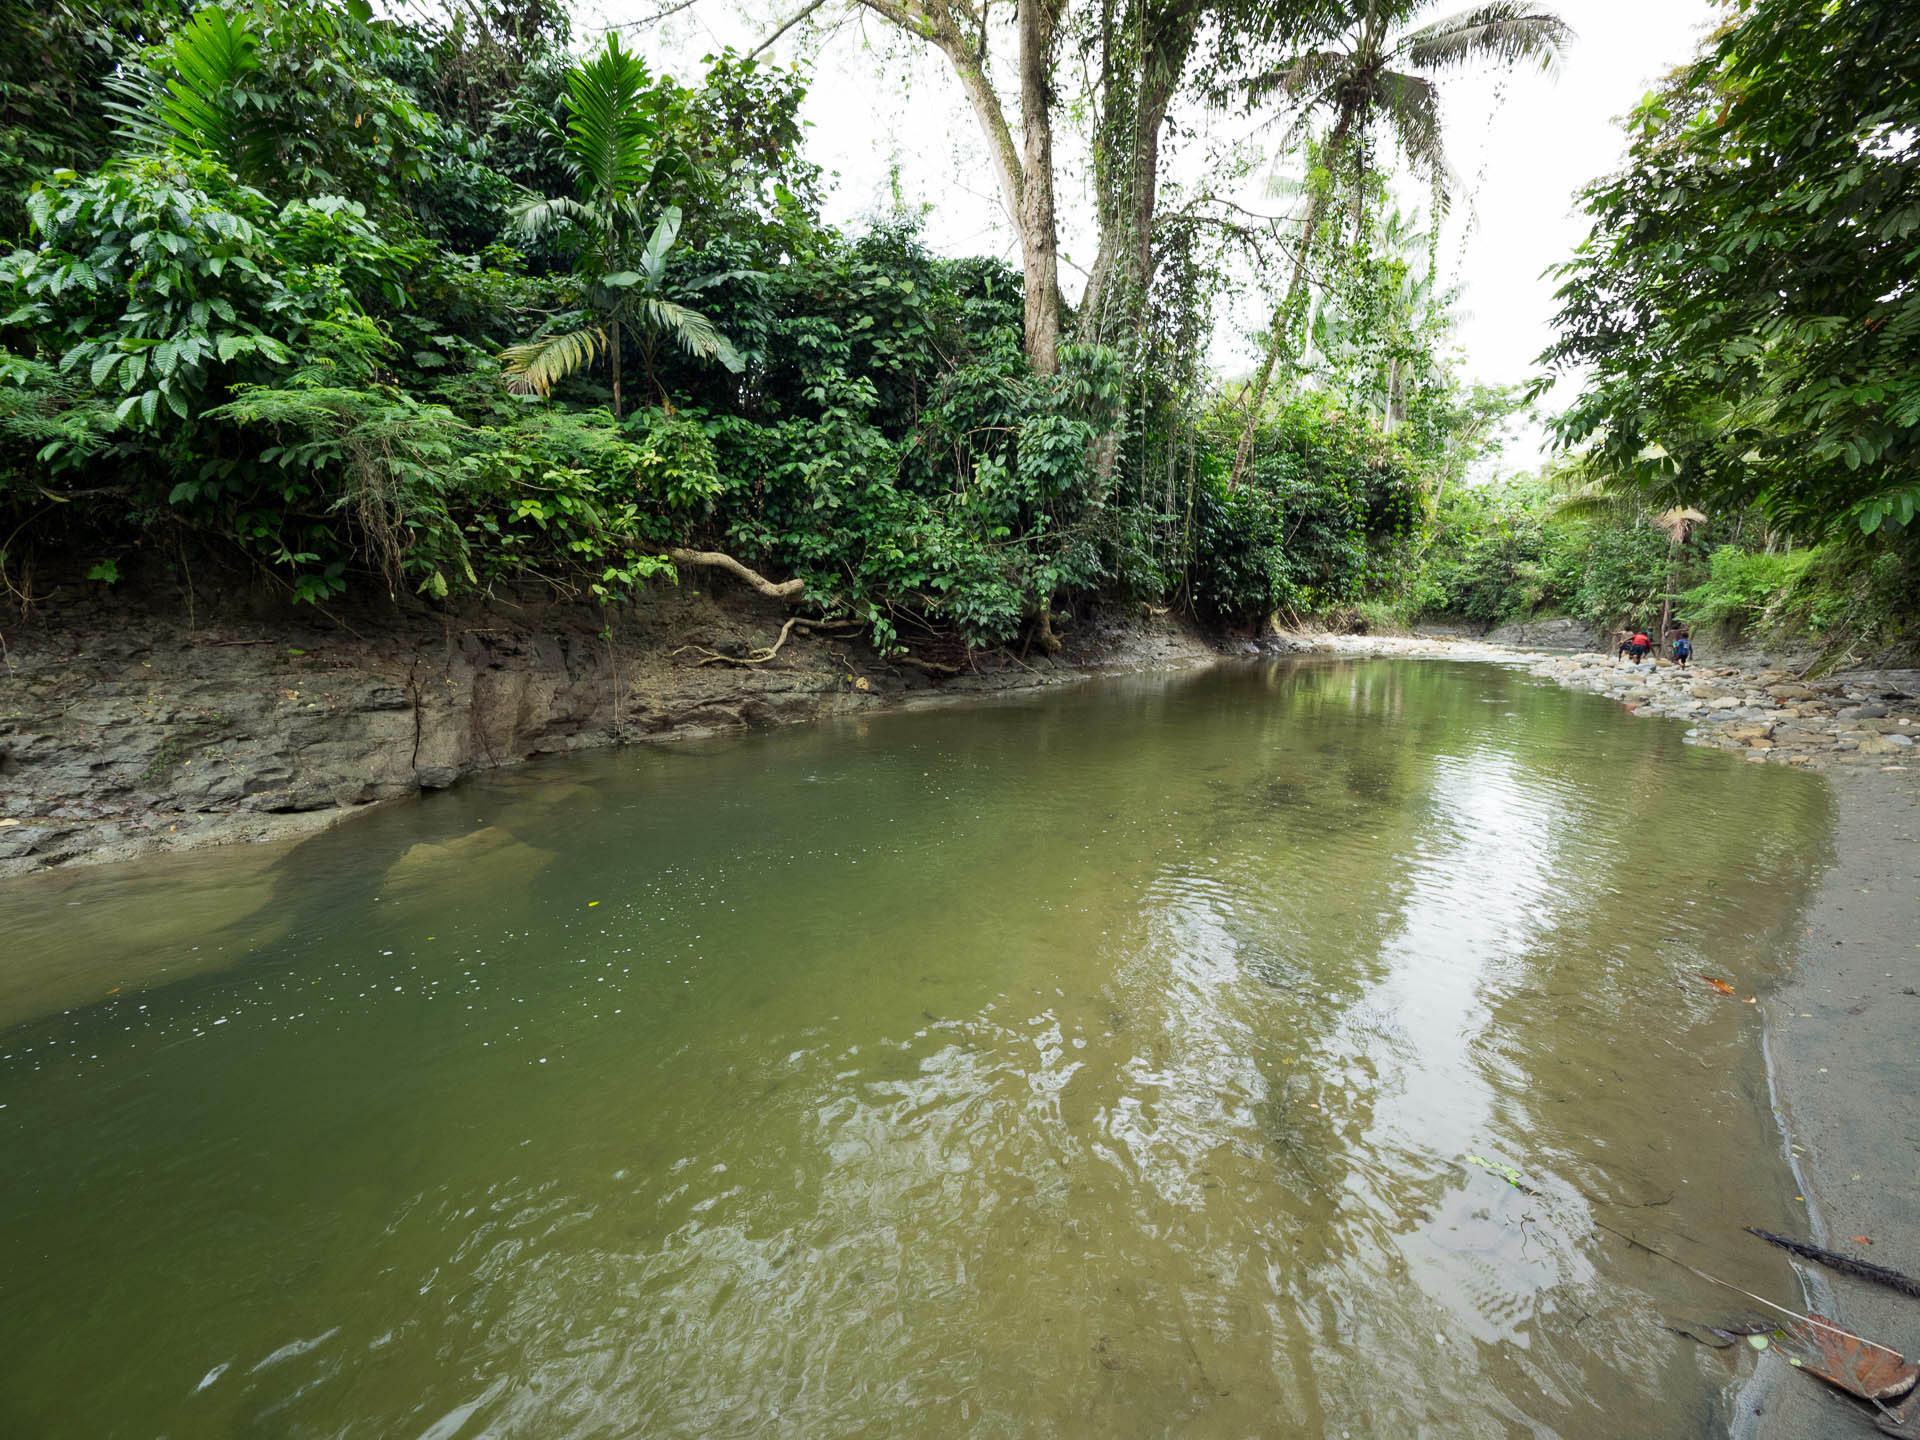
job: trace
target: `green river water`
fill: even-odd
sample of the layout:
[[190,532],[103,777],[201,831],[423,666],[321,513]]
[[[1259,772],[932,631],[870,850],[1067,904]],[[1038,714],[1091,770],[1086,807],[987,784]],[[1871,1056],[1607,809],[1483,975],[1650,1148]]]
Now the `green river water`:
[[[1778,982],[1830,817],[1818,779],[1683,745],[1679,728],[1491,666],[1318,660],[1111,679],[1028,696],[536,764],[372,815],[309,841],[38,877],[0,892],[0,1434],[7,1437],[1314,1436],[1698,1436],[1728,1424],[1751,1353],[1706,1351],[1660,1326],[1739,1308],[1704,1282],[1599,1228],[1611,1225],[1780,1302],[1799,1298],[1787,1266],[1739,1227],[1803,1228],[1769,1103],[1756,994]],[[1524,1190],[1467,1157],[1518,1170]]]

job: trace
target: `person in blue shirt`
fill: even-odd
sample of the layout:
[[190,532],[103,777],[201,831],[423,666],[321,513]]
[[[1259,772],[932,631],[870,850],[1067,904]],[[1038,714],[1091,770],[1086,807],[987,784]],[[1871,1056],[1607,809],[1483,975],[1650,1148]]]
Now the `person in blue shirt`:
[[1692,653],[1691,641],[1687,631],[1683,629],[1679,631],[1673,642],[1673,658],[1676,665],[1686,669]]

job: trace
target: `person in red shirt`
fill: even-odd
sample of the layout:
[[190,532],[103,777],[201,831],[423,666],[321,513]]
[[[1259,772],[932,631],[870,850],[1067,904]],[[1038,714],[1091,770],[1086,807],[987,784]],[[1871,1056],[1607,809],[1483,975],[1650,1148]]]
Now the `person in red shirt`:
[[1651,644],[1649,636],[1643,631],[1636,630],[1620,645],[1617,655],[1628,658],[1637,665],[1650,652]]

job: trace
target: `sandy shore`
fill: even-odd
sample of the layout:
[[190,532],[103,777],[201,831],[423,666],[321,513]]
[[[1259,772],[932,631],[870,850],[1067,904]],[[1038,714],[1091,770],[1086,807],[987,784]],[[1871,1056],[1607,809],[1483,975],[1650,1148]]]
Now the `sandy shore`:
[[[1920,1276],[1920,997],[1920,775],[1875,771],[1831,776],[1837,811],[1833,853],[1811,906],[1791,982],[1767,1000],[1769,1060],[1782,1129],[1808,1202],[1810,1239],[1826,1247]],[[1875,1285],[1808,1266],[1809,1303],[1859,1334],[1913,1357],[1920,1353],[1920,1302]],[[1761,1410],[1751,1434],[1773,1440],[1875,1433],[1865,1408],[1775,1362],[1779,1380],[1753,1401]]]

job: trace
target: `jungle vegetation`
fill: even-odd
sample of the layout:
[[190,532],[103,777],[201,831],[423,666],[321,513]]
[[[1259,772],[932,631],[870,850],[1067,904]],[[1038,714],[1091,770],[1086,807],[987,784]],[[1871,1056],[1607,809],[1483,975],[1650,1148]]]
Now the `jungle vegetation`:
[[[1793,584],[1877,566],[1874,596],[1903,593],[1914,504],[1913,219],[1912,18],[1890,1],[1827,6],[1845,21],[1810,27],[1785,0],[1752,3],[1635,115],[1625,171],[1587,190],[1595,234],[1565,270],[1563,339],[1543,361],[1584,386],[1559,428],[1574,457],[1541,483],[1477,484],[1524,394],[1459,381],[1450,356],[1457,298],[1439,281],[1437,218],[1452,197],[1441,100],[1457,71],[1556,63],[1573,37],[1545,6],[1494,0],[1442,15],[1413,0],[1022,0],[1006,18],[965,0],[842,0],[940,53],[968,100],[1018,243],[1019,263],[932,253],[907,208],[840,229],[821,220],[826,181],[804,147],[805,73],[729,50],[680,75],[650,64],[644,34],[580,32],[555,0],[506,0],[378,12],[362,0],[58,0],[0,11],[0,586],[22,608],[63,565],[108,586],[133,569],[218,552],[294,600],[324,606],[347,590],[440,605],[528,588],[617,610],[690,563],[717,563],[902,657],[918,642],[1055,645],[1054,623],[1089,601],[1179,608],[1214,627],[1255,627],[1275,613],[1494,618],[1565,608],[1611,620],[1734,573],[1713,547],[1792,556]],[[1204,184],[1170,185],[1165,151],[1185,106],[1255,117],[1300,182],[1258,217]],[[1069,132],[1091,157],[1099,247],[1076,304],[1062,291],[1056,146]],[[1251,276],[1270,301],[1252,378],[1223,381],[1207,360],[1226,276]],[[1646,520],[1696,504],[1710,518],[1679,543]],[[770,35],[834,13],[815,0],[767,14]],[[1790,184],[1745,174],[1757,154]]]

